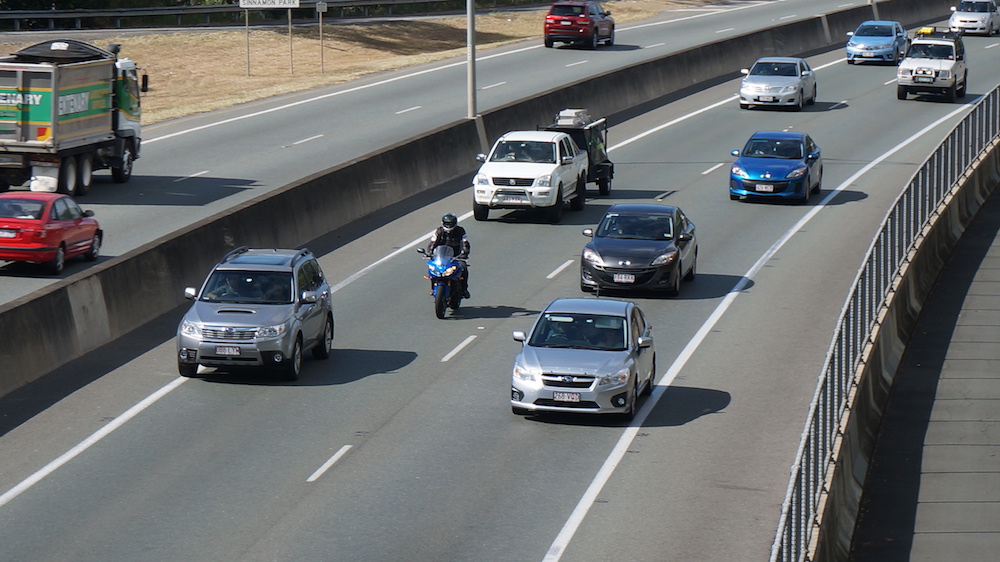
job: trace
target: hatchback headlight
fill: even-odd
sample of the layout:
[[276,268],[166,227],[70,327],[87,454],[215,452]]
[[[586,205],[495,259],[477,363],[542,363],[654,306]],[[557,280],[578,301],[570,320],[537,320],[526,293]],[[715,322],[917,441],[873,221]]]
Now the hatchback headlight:
[[514,367],[512,373],[513,379],[518,380],[529,382],[533,382],[536,381],[536,374],[532,371],[516,363]]
[[609,375],[599,378],[598,384],[602,386],[619,385],[627,383],[629,376],[629,368],[625,367],[613,375]]
[[749,174],[740,166],[736,164],[733,164],[731,170],[731,174],[738,177],[745,179],[749,179]]
[[677,252],[669,252],[659,256],[652,261],[651,265],[656,266],[672,263],[677,257]]
[[790,179],[802,177],[806,172],[808,168],[804,167],[799,167],[794,169],[785,176]]
[[286,330],[286,324],[277,324],[279,325],[265,326],[258,329],[257,334],[257,338],[276,338],[281,336]]
[[192,337],[201,338],[202,336],[202,325],[185,319],[181,325],[181,334]]
[[593,263],[597,265],[603,265],[603,260],[599,254],[599,253],[594,250],[589,248],[585,248],[582,255],[583,259],[589,262]]

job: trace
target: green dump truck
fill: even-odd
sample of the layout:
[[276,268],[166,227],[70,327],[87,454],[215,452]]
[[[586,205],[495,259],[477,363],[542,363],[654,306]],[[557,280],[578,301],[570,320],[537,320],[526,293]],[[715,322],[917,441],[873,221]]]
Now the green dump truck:
[[109,169],[114,182],[123,183],[130,179],[134,161],[140,155],[140,91],[146,91],[146,75],[141,82],[135,62],[125,58],[118,59],[119,45],[111,45],[107,50],[73,39],[57,39],[37,44],[0,58],[0,191],[28,183],[31,190],[83,195],[89,190],[94,170]]

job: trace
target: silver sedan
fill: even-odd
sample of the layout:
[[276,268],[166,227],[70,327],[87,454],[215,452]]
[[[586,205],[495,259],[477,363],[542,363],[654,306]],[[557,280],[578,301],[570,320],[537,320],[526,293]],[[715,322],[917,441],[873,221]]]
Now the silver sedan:
[[757,60],[750,69],[740,69],[744,76],[739,90],[741,108],[746,109],[755,106],[770,106],[789,107],[800,112],[804,106],[814,104],[817,96],[817,86],[815,73],[804,59],[789,57],[766,57]]
[[523,344],[521,352],[515,360],[512,374],[511,407],[514,414],[523,415],[533,412],[616,413],[630,419],[635,415],[639,396],[650,393],[655,383],[655,354],[651,326],[640,308],[633,302],[604,298],[571,298],[554,300],[538,317],[529,335],[516,330],[512,337]]

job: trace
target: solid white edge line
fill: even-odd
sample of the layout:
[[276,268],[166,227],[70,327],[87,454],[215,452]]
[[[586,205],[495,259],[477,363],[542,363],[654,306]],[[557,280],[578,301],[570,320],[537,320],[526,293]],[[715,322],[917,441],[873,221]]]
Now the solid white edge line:
[[189,379],[182,377],[178,377],[120,415],[64,454],[54,460],[0,496],[0,506],[3,506],[44,478],[95,444],[164,396]]
[[307,482],[313,482],[322,476],[326,471],[349,451],[353,447],[350,445],[344,445],[329,459],[310,476],[307,480]]
[[572,264],[573,264],[575,260],[568,260],[558,267],[556,269],[546,276],[547,279],[551,279],[555,277],[560,273],[566,268]]
[[701,171],[701,175],[707,175],[712,172],[720,168],[726,164],[724,163],[719,163],[717,164],[702,172]]
[[173,180],[174,183],[176,183],[197,177],[208,173],[209,171],[210,170],[206,170],[193,174],[180,178]]
[[323,134],[319,134],[294,142],[293,145],[298,145],[304,143],[321,138],[325,135]]
[[470,335],[457,346],[450,352],[442,358],[440,362],[447,362],[456,355],[470,343],[478,337],[475,335]]
[[558,562],[589,510],[606,484],[617,465],[621,461],[648,415],[686,363],[735,300],[740,292],[778,250],[824,208],[829,201],[874,167],[919,138],[941,123],[964,111],[968,111],[968,106],[962,106],[933,122],[866,165],[839,185],[781,236],[738,281],[685,347],[657,385],[654,391],[637,413],[636,417],[625,430],[546,553],[543,562]]

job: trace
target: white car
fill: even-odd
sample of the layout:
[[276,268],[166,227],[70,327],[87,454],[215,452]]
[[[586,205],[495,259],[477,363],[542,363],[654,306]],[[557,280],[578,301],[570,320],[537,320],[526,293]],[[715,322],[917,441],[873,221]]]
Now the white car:
[[754,106],[770,106],[789,107],[800,112],[806,104],[811,105],[815,103],[817,94],[817,86],[815,73],[804,59],[788,57],[766,57],[757,60],[751,68],[740,70],[746,77],[742,80],[739,92],[741,109],[748,109]]
[[479,221],[486,220],[490,209],[542,209],[551,222],[556,223],[561,219],[563,205],[569,201],[572,210],[583,210],[585,201],[589,164],[588,153],[579,148],[566,132],[544,131],[510,131],[498,139],[488,155],[480,154],[476,158],[483,164],[473,180],[474,199],[473,204],[474,218]]
[[905,57],[901,62],[897,70],[897,99],[902,100],[907,99],[908,94],[928,93],[942,95],[950,102],[966,95],[968,73],[965,49],[961,34],[941,28],[925,27],[918,30]]
[[967,0],[962,2],[957,6],[950,7],[953,13],[950,18],[949,23],[950,30],[956,32],[974,34],[992,35],[1000,32],[1000,12],[995,0]]

